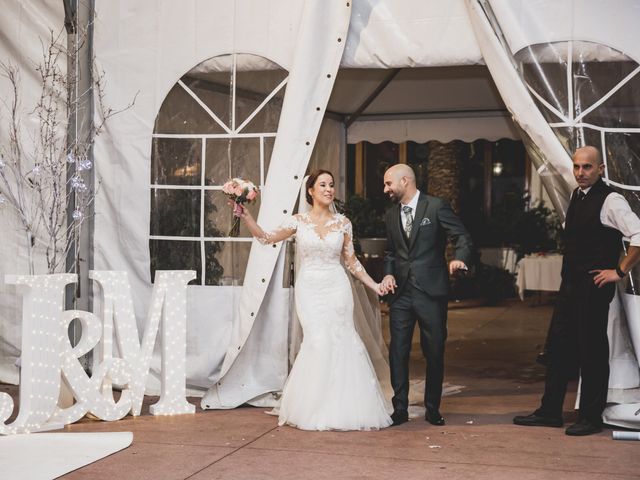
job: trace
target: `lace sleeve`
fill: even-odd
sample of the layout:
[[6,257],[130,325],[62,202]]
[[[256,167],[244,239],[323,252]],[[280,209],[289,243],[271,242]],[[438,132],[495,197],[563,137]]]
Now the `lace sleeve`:
[[264,232],[263,236],[256,237],[259,242],[264,245],[270,245],[287,239],[295,234],[297,230],[298,222],[296,215],[289,217],[281,223],[279,227],[274,230],[268,232]]
[[353,243],[353,234],[351,222],[346,217],[343,225],[344,239],[342,253],[342,258],[345,266],[350,273],[357,277],[359,273],[364,272],[364,268],[357,258],[355,254]]

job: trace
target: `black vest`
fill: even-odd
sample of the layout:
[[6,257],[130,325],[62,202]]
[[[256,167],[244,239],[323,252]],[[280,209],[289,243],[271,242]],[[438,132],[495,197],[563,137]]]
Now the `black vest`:
[[600,220],[601,210],[606,197],[615,191],[599,179],[591,188],[585,198],[581,200],[578,199],[578,189],[573,193],[566,216],[564,235],[564,254],[562,270],[562,277],[586,274],[591,270],[616,268],[620,255],[622,234],[617,230],[603,225]]
[[[399,217],[399,227],[402,234],[402,238],[404,239],[406,247],[407,246],[409,245],[409,238],[406,233],[406,231],[404,227],[402,219],[402,215],[401,214],[397,217]],[[401,204],[400,206],[400,210],[402,208]],[[411,213],[415,213],[415,211]]]

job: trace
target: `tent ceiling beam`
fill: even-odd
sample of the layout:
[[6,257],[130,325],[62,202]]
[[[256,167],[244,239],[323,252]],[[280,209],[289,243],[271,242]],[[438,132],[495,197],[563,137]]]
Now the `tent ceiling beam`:
[[333,120],[338,121],[342,123],[346,123],[347,115],[338,112],[332,111],[327,109],[326,111],[325,109],[325,117],[330,119]]
[[393,120],[428,119],[462,118],[503,117],[511,117],[507,109],[473,109],[471,110],[439,110],[416,112],[408,112],[365,114],[359,116],[358,121]]
[[380,94],[389,84],[402,69],[398,68],[389,71],[389,72],[373,91],[355,111],[353,114],[348,117],[345,121],[345,127],[347,128],[361,116],[362,114]]

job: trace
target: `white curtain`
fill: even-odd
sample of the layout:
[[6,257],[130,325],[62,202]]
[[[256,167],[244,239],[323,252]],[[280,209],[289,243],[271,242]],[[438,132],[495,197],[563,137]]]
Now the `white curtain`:
[[367,68],[398,68],[428,66],[465,65],[482,63],[482,57],[472,30],[463,0],[423,0],[411,1],[377,0],[357,0],[353,2],[353,11],[347,44],[341,63],[342,67]]
[[[301,20],[299,34],[295,41],[295,50],[275,143],[258,221],[267,230],[275,228],[286,218],[292,214],[302,180],[312,153],[343,52],[351,11],[345,2],[318,0],[306,0]],[[258,378],[251,384],[244,380],[247,370],[242,361],[237,361],[245,355],[244,348],[251,333],[257,313],[263,309],[266,286],[272,276],[279,249],[254,242],[247,267],[238,308],[235,312],[231,339],[221,370],[221,377],[203,398],[202,406],[216,408],[235,407],[263,393],[279,390],[283,383],[271,382]]]
[[[41,91],[41,83],[35,66],[43,61],[42,45],[49,45],[52,34],[59,37],[62,45],[66,47],[66,33],[64,29],[64,14],[62,2],[54,1],[25,0],[4,2],[0,23],[2,38],[0,42],[0,62],[19,68],[19,86],[20,101],[18,117],[25,142],[22,146],[29,161],[33,161],[33,146],[28,140],[33,137],[36,123],[32,121],[33,111]],[[21,353],[22,299],[16,287],[4,285],[4,274],[29,274],[26,244],[26,236],[14,211],[6,204],[0,204],[0,224],[2,228],[2,240],[0,244],[0,382],[18,384],[19,370],[15,364]],[[10,100],[13,96],[13,88],[8,79],[0,76],[0,152],[9,145]],[[45,274],[47,270],[43,252],[36,248],[34,259],[36,273]],[[66,72],[66,60],[63,56],[60,61],[61,68]]]

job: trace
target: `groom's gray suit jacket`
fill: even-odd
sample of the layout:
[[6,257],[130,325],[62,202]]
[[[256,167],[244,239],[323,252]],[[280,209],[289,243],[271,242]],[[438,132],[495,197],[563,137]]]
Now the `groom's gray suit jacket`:
[[411,231],[411,236],[407,239],[401,224],[400,205],[395,205],[387,211],[385,217],[387,232],[387,247],[384,260],[384,274],[395,276],[398,287],[387,299],[390,304],[401,294],[409,279],[416,282],[418,287],[431,296],[437,297],[447,295],[449,290],[449,279],[445,252],[448,234],[456,239],[455,258],[469,264],[472,253],[472,240],[468,233],[448,202],[440,198],[420,193]]

